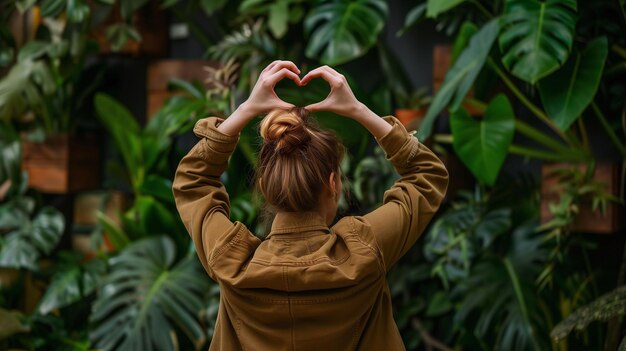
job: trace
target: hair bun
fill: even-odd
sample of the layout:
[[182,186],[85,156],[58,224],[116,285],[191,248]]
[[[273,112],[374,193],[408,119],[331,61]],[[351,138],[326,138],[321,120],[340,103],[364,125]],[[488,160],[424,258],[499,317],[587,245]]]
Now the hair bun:
[[274,145],[275,151],[282,154],[287,154],[307,145],[311,137],[306,124],[306,119],[308,116],[308,111],[303,108],[294,108],[290,110],[283,110],[277,109],[270,112],[262,121],[260,127],[260,134],[266,144]]

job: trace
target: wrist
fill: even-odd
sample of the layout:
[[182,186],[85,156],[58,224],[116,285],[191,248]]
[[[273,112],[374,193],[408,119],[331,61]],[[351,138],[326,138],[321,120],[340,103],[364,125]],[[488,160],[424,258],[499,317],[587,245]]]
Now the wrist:
[[252,105],[246,100],[238,106],[231,116],[233,115],[237,115],[247,120],[251,120],[260,113],[254,110]]
[[362,123],[367,120],[372,118],[373,117],[378,117],[374,112],[369,109],[366,105],[360,102],[359,101],[357,105],[354,109],[354,111],[350,117],[360,123]]

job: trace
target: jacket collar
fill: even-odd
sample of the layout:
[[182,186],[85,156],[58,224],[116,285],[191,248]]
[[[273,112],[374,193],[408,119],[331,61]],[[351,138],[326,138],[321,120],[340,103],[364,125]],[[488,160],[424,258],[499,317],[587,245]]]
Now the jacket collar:
[[268,237],[274,234],[278,234],[299,233],[320,230],[330,233],[329,229],[324,218],[317,212],[278,212],[273,221]]

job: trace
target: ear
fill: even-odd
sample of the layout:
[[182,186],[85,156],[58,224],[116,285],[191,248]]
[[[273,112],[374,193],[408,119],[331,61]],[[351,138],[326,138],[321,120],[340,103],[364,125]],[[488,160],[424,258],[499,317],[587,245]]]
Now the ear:
[[329,180],[330,192],[337,196],[337,183],[336,181],[337,175],[334,171],[330,173]]

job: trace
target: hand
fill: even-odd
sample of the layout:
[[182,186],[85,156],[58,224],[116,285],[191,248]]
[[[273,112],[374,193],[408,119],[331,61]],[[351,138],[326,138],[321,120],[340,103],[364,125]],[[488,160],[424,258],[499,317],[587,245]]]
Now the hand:
[[333,112],[351,118],[356,118],[363,107],[361,103],[357,100],[349,86],[347,81],[344,76],[328,66],[323,66],[315,69],[306,74],[300,81],[301,86],[306,85],[311,79],[320,77],[327,81],[330,86],[331,90],[329,94],[323,101],[306,106],[307,109],[313,112],[323,110]]
[[299,75],[300,71],[293,62],[287,61],[274,61],[265,68],[261,73],[247,101],[243,103],[226,119],[218,126],[218,130],[227,135],[238,135],[248,122],[258,115],[266,113],[273,109],[279,108],[289,109],[295,105],[283,101],[275,93],[274,88],[277,83],[284,78],[288,78],[294,80],[299,86],[300,80]]
[[274,91],[275,86],[281,79],[288,78],[300,85],[300,77],[297,75],[301,72],[294,63],[290,61],[282,61],[278,60],[269,64],[261,73],[248,99],[245,103],[249,111],[255,115],[264,114],[276,108],[289,109],[295,106],[282,100],[281,100]]

